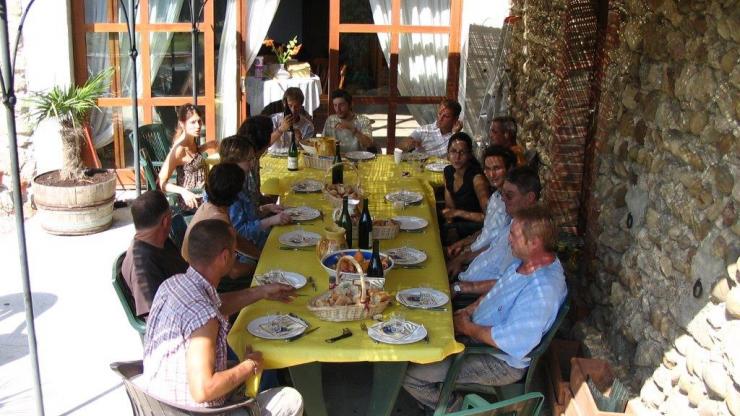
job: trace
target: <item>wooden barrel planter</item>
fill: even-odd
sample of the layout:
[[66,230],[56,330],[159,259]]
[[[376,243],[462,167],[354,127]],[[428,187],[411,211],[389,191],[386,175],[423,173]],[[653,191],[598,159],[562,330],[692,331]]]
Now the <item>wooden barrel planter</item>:
[[47,232],[57,235],[84,235],[100,232],[110,227],[113,219],[113,206],[115,198],[116,177],[114,173],[110,172],[96,174],[92,183],[80,184],[48,184],[43,179],[48,175],[53,175],[59,171],[53,171],[36,176],[33,181],[33,199],[38,211],[42,227]]

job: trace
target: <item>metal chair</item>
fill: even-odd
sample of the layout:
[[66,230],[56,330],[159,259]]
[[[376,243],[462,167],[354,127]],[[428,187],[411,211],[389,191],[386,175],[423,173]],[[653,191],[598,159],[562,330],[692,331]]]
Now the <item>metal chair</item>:
[[176,416],[199,415],[222,415],[234,410],[246,410],[250,416],[260,416],[260,411],[259,406],[254,399],[249,399],[236,404],[214,408],[210,408],[192,407],[174,403],[151,395],[140,388],[131,380],[143,373],[143,364],[141,360],[136,361],[122,362],[115,362],[110,365],[111,369],[122,377],[132,408],[134,416]]
[[514,398],[494,403],[489,403],[481,397],[475,394],[466,395],[464,399],[462,409],[458,411],[450,413],[446,413],[445,416],[513,416],[538,416],[544,401],[544,396],[540,393],[534,392],[518,396]]
[[465,350],[454,358],[441,389],[439,401],[434,416],[440,416],[445,414],[446,406],[453,391],[460,391],[494,395],[499,400],[509,399],[522,394],[529,393],[532,381],[539,359],[546,351],[552,339],[566,316],[570,305],[567,296],[560,308],[551,328],[544,334],[538,346],[529,353],[530,364],[524,377],[519,382],[504,386],[492,386],[476,384],[459,383],[455,382],[460,371],[465,357],[470,354],[483,354],[504,353],[497,348],[487,345],[466,346]]
[[129,287],[122,275],[122,265],[126,252],[123,252],[118,256],[113,265],[112,276],[112,283],[118,297],[121,305],[132,328],[138,332],[143,344],[144,335],[146,328],[146,322],[137,316],[135,312],[134,300]]
[[[143,125],[138,128],[138,138],[141,149],[146,149],[152,163],[153,169],[156,174],[162,165],[171,147],[171,140],[167,134],[167,130],[164,124],[157,123],[153,124]],[[129,134],[129,139],[133,146],[133,132]]]

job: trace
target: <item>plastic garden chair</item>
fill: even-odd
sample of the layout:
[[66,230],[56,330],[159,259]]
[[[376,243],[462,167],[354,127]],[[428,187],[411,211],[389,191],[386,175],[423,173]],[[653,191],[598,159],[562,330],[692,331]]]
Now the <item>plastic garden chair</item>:
[[170,234],[170,238],[179,250],[181,249],[185,234],[189,223],[192,218],[192,215],[184,215],[181,213],[173,215],[172,220]]
[[537,416],[540,412],[545,397],[540,393],[534,392],[522,395],[506,400],[494,403],[489,403],[481,397],[475,394],[466,395],[464,399],[462,409],[458,411],[450,413],[446,413],[445,416],[513,416]]
[[[171,147],[171,141],[167,133],[166,127],[162,124],[153,124],[143,125],[138,128],[138,138],[141,149],[146,149],[156,173],[162,165]],[[129,133],[129,139],[133,147],[133,133]]]
[[150,395],[134,383],[133,379],[143,373],[143,364],[140,359],[139,361],[121,362],[115,362],[110,365],[111,369],[122,377],[132,408],[134,416],[172,416],[195,415],[222,415],[237,410],[246,410],[248,415],[255,416],[260,416],[259,406],[255,400],[249,399],[236,404],[214,408],[191,407],[178,404]]
[[123,309],[132,328],[138,332],[143,344],[143,338],[146,328],[146,322],[138,317],[135,312],[134,300],[128,285],[122,275],[122,265],[126,252],[123,252],[118,256],[113,265],[112,278],[112,283]]
[[544,334],[540,343],[528,356],[530,360],[530,364],[525,375],[519,382],[504,386],[492,386],[476,384],[459,383],[455,382],[460,371],[465,356],[472,354],[485,354],[504,353],[497,348],[487,345],[480,345],[466,346],[465,350],[454,358],[442,387],[438,404],[434,414],[436,416],[445,415],[446,406],[453,391],[460,391],[495,395],[498,400],[504,400],[529,392],[538,361],[547,349],[551,341],[564,319],[569,309],[569,298],[566,297],[558,312],[552,327]]
[[[146,182],[148,190],[156,190],[161,189],[158,182],[158,178],[153,168],[152,162],[146,149],[142,148],[140,150],[140,166],[143,172]],[[173,210],[173,212],[178,212],[179,208],[177,204],[178,198],[178,194],[169,192],[164,192],[170,206]]]

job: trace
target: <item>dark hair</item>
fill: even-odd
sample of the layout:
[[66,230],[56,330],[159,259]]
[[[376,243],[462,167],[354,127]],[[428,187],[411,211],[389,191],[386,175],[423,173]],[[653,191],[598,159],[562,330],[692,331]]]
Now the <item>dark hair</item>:
[[537,172],[533,169],[527,166],[523,166],[521,167],[516,167],[507,174],[506,180],[516,186],[520,193],[525,194],[530,192],[534,193],[536,200],[539,200],[542,187]]
[[133,221],[136,230],[146,229],[158,224],[163,215],[168,211],[169,205],[166,197],[164,193],[158,190],[151,190],[143,193],[136,198],[131,204],[130,208]]
[[504,162],[507,173],[512,167],[516,166],[517,159],[515,154],[510,150],[502,146],[496,145],[490,145],[485,149],[484,154],[482,159],[485,164],[485,158],[492,157],[500,157]]
[[273,131],[273,124],[270,117],[262,115],[256,115],[250,117],[242,123],[237,132],[237,135],[250,138],[253,142],[255,146],[255,150],[260,151],[268,147],[270,143],[270,136]]
[[236,201],[238,194],[242,189],[245,178],[245,174],[241,168],[233,163],[220,163],[211,169],[205,188],[208,199],[208,201],[215,205],[220,207],[229,206]]
[[253,157],[255,150],[255,146],[253,141],[245,136],[235,135],[222,139],[219,145],[219,154],[221,159],[221,163],[238,163],[247,159],[251,154]]
[[298,101],[299,103],[303,104],[305,98],[303,93],[301,89],[297,87],[290,87],[285,90],[282,101],[285,108],[287,108],[287,100],[290,99],[294,101]]
[[461,105],[455,100],[446,98],[441,101],[440,105],[452,111],[455,118],[459,118],[460,112],[461,114],[462,109]]
[[181,106],[177,109],[177,115],[178,123],[173,137],[179,136],[182,132],[182,128],[180,127],[180,123],[184,123],[191,117],[196,114],[202,118],[202,115],[199,109],[195,105],[188,103]]
[[232,226],[224,221],[216,219],[207,219],[198,222],[191,228],[188,238],[188,257],[191,264],[208,264],[214,260],[223,250],[227,249],[231,250],[235,239],[235,234]]
[[518,130],[516,121],[513,117],[509,116],[501,116],[495,117],[492,121],[492,123],[499,123],[503,128],[506,134],[509,138],[509,145],[512,146],[516,145],[517,130]]
[[351,107],[352,103],[352,95],[347,91],[343,89],[337,89],[333,91],[332,92],[329,99],[333,101],[336,98],[343,98]]
[[538,237],[542,240],[543,246],[546,250],[551,252],[555,251],[557,230],[553,219],[550,210],[539,204],[521,209],[514,214],[514,218],[522,224],[522,231],[526,241],[532,241],[533,237]]
[[454,141],[461,141],[465,143],[467,147],[469,153],[471,157],[470,158],[469,163],[476,166],[480,167],[480,163],[473,154],[473,144],[472,139],[467,133],[461,132],[457,132],[452,135],[449,139],[447,149],[448,153]]

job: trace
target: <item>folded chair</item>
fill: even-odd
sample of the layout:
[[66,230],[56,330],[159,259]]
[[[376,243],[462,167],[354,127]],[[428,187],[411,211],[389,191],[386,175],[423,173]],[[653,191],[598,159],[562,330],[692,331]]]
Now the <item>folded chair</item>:
[[481,397],[475,394],[466,395],[464,399],[462,409],[458,411],[450,413],[446,413],[445,416],[537,416],[540,412],[545,397],[540,393],[534,392],[518,396],[507,400],[494,403],[489,403]]
[[113,265],[112,278],[112,283],[122,307],[132,328],[138,332],[143,343],[144,334],[146,329],[146,322],[138,317],[135,312],[134,300],[128,285],[122,275],[122,263],[127,252],[123,252],[118,256]]
[[191,407],[175,403],[150,395],[134,383],[133,379],[143,373],[143,364],[141,360],[136,361],[124,362],[115,362],[110,365],[111,369],[122,377],[132,408],[134,416],[176,416],[199,415],[220,415],[237,410],[246,410],[248,415],[255,416],[260,416],[259,404],[252,398],[236,404],[214,408]]
[[538,361],[547,349],[551,341],[564,319],[569,309],[569,300],[567,296],[559,310],[553,325],[543,336],[538,346],[529,353],[530,363],[525,375],[519,382],[504,386],[492,386],[476,384],[455,383],[458,376],[465,357],[470,354],[483,354],[504,353],[497,348],[487,345],[478,345],[466,346],[463,352],[455,356],[447,374],[440,393],[440,398],[434,416],[440,416],[445,414],[447,404],[453,392],[458,391],[495,395],[498,400],[504,400],[529,392]]

